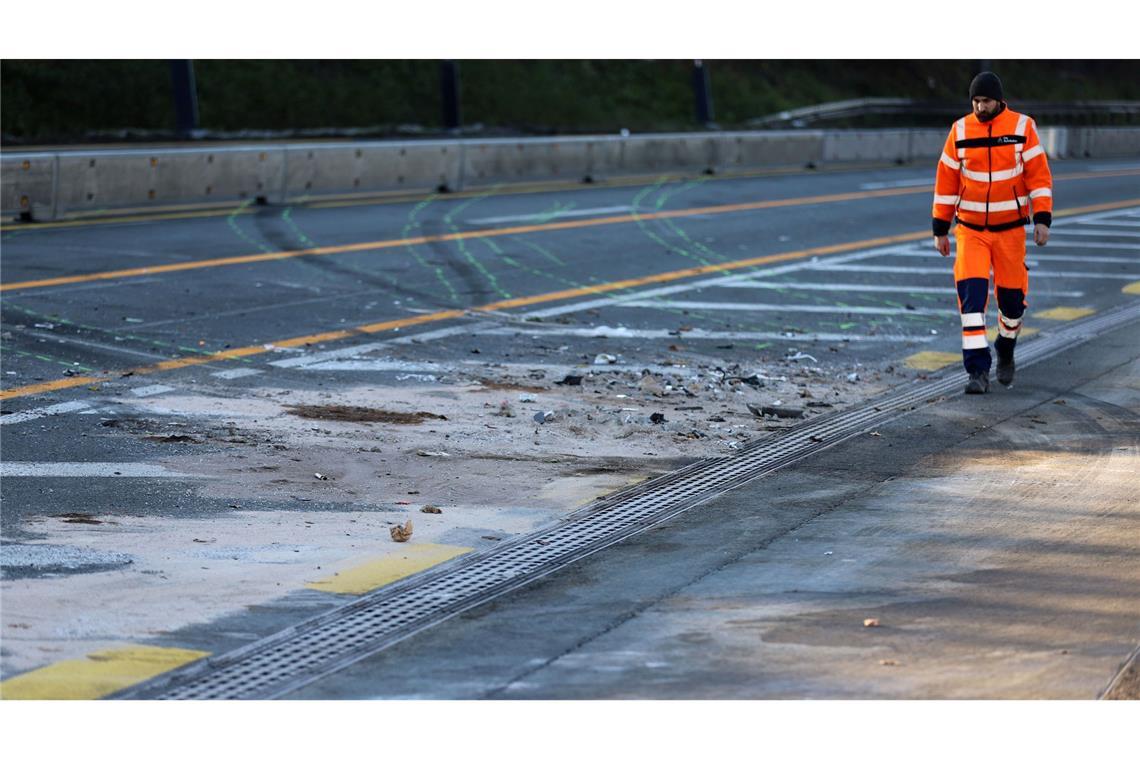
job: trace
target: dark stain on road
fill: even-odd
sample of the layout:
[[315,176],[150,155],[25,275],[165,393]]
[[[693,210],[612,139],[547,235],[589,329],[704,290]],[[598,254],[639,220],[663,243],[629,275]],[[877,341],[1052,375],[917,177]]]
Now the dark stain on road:
[[288,408],[288,413],[302,418],[329,421],[356,422],[376,422],[394,424],[419,424],[426,420],[447,420],[445,416],[421,411],[409,413],[355,406],[331,405],[299,405]]

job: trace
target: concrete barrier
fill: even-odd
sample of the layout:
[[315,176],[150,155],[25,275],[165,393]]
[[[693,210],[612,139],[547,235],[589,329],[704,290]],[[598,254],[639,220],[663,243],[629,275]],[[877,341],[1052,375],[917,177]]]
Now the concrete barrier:
[[[425,193],[442,189],[454,191],[520,182],[567,182],[660,174],[690,174],[852,162],[936,162],[947,133],[943,129],[867,130],[802,130],[512,139],[411,141],[38,152],[2,152],[2,216],[48,220],[128,209],[160,210],[187,204],[234,204],[257,199],[275,203],[387,193]],[[1051,157],[1140,157],[1140,128],[1056,128],[1042,128],[1041,139]]]
[[817,163],[822,159],[824,132],[816,130],[749,132],[726,133],[718,137],[718,155],[717,168],[722,171],[745,170],[752,168],[804,166],[810,163]]
[[460,184],[462,148],[456,141],[425,141],[418,142],[306,145],[292,145],[283,147],[285,174],[282,202],[299,202],[307,199],[370,192],[430,192],[441,188],[456,189]]
[[588,175],[592,156],[592,140],[588,138],[534,138],[530,139],[499,139],[480,141],[466,141],[462,144],[462,183],[464,187],[476,187],[515,182],[548,181],[580,181]]
[[[1074,148],[1071,152],[1074,157],[1107,158],[1132,157],[1140,156],[1140,130],[1125,128],[1081,128],[1076,131]],[[1073,135],[1069,138],[1073,142]]]
[[18,217],[42,219],[56,218],[55,202],[58,168],[57,154],[51,153],[25,153],[17,155],[4,154],[0,163],[0,205],[6,218]]

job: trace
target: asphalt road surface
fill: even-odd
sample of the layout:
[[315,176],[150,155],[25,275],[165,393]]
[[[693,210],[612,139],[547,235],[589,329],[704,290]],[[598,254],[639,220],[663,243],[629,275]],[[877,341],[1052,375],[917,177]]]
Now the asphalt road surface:
[[[882,167],[519,190],[503,187],[459,195],[175,212],[158,219],[120,217],[4,228],[2,283],[4,627],[2,670],[9,691],[52,668],[79,683],[84,659],[106,648],[177,652],[148,674],[248,644],[383,584],[325,592],[292,580],[271,594],[255,578],[328,547],[304,531],[348,532],[364,523],[379,536],[442,476],[408,465],[439,453],[387,430],[370,438],[402,480],[380,481],[388,509],[375,508],[376,478],[334,499],[274,478],[293,465],[309,479],[356,483],[347,455],[297,450],[295,429],[259,429],[271,396],[344,402],[349,387],[375,406],[377,393],[449,396],[445,379],[465,370],[516,372],[506,389],[540,394],[565,374],[657,367],[677,373],[722,368],[802,376],[798,397],[839,410],[957,364],[960,344],[950,261],[934,253],[929,230],[932,167]],[[1136,556],[1140,513],[1126,486],[1137,470],[1137,345],[1132,327],[1117,330],[1024,370],[1014,387],[977,400],[956,397],[885,426],[872,442],[850,442],[738,490],[291,693],[298,698],[986,698],[1093,698],[1136,689],[1128,663],[1139,640]],[[1062,326],[1133,304],[1140,291],[1140,162],[1055,162],[1056,221],[1048,247],[1029,249],[1031,277],[1025,346]],[[607,475],[589,491],[532,509],[485,509],[536,495],[548,480],[536,420],[533,457],[506,452],[483,477],[503,490],[459,474],[446,496],[485,507],[479,518],[430,536],[438,549],[419,569],[536,529],[599,493],[710,455],[711,449],[659,448],[628,438],[584,442],[576,477]],[[247,536],[224,549],[205,533],[237,512],[274,521],[247,523],[285,556],[259,554]],[[67,617],[79,596],[144,621],[131,630]],[[203,574],[164,588],[164,568],[190,543]],[[726,456],[742,442],[798,423],[773,417],[717,440]],[[156,546],[178,534],[150,565],[137,545],[103,539],[107,529]],[[222,561],[239,563],[251,588],[219,587]],[[105,679],[79,696],[105,696],[139,681]],[[336,437],[337,425],[319,417],[304,429]],[[512,395],[518,417],[542,410]],[[367,551],[347,543],[328,562]],[[635,401],[617,401],[618,413],[635,413]],[[352,451],[369,455],[358,434]]]

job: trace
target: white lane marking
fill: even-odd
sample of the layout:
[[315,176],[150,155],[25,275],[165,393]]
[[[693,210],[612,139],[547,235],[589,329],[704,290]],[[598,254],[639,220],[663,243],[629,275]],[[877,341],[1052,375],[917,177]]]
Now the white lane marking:
[[129,462],[7,462],[0,462],[0,476],[7,477],[151,477],[174,478],[202,478],[207,476],[169,470],[162,466]]
[[1140,169],[1140,164],[1132,163],[1126,163],[1122,164],[1113,164],[1090,167],[1086,170],[1093,172],[1100,172],[1121,170]]
[[662,301],[649,302],[643,301],[627,301],[618,305],[622,307],[647,308],[669,308],[702,311],[760,311],[800,313],[851,314],[886,315],[917,315],[940,316],[947,314],[945,309],[921,308],[910,309],[893,307],[839,306],[823,305],[781,304],[716,302]]
[[[1121,237],[1127,237],[1131,238],[1140,237],[1140,232],[1114,231],[1075,229],[1067,227],[1052,229],[1052,234],[1059,234],[1079,236],[1098,236]],[[1031,239],[1034,234],[1030,230],[1026,236]]]
[[[364,360],[370,371],[382,371],[420,373],[440,372],[446,370],[445,366],[432,363],[417,364],[408,362],[380,359]],[[362,360],[354,358],[338,359],[305,365],[306,369],[328,370],[333,369],[358,369],[354,365]]]
[[[754,289],[791,290],[813,290],[835,292],[906,293],[946,295],[948,293],[953,301],[953,288],[941,287],[928,287],[854,284],[840,283],[820,283],[752,282],[739,282],[727,284],[721,287]],[[1050,291],[1047,295],[1061,297],[1083,297],[1084,291]]]
[[[674,331],[662,330],[621,328],[621,337],[641,339],[667,339],[675,341],[679,339],[724,340],[792,341],[801,342],[809,341],[890,342],[928,342],[938,338],[935,336],[891,335],[866,335],[835,333],[793,333],[742,331],[710,331],[695,329],[678,334]],[[525,334],[563,336],[588,338],[593,337],[604,337],[611,339],[616,336],[605,332],[599,334],[599,328],[525,328],[520,326],[499,328],[484,332],[489,335],[512,335]]]
[[[544,318],[605,307],[627,300],[652,298],[697,290],[730,282],[762,277],[770,277],[814,267],[819,260],[815,258],[755,272],[748,272],[731,275],[716,275],[693,282],[637,291],[547,308],[543,308],[511,314],[512,318],[521,321],[531,318]],[[468,323],[345,348],[314,352],[300,356],[269,362],[273,366],[287,368],[300,368],[331,361],[357,358],[368,353],[395,345],[425,343],[461,335],[492,334]],[[903,246],[891,246],[837,256],[830,260],[837,262],[855,261],[878,256],[893,250],[902,250]]]
[[246,368],[238,368],[240,369],[225,370],[211,373],[212,376],[224,379],[235,379],[260,374],[264,371],[261,370]]
[[[809,260],[763,270],[732,275],[717,275],[690,283],[662,287],[645,291],[638,291],[554,307],[523,312],[516,315],[519,319],[543,318],[617,305],[628,300],[643,300],[714,287],[730,282],[771,277],[786,273],[817,268],[822,260],[817,257]],[[899,245],[838,256],[827,260],[839,263],[861,260],[880,256],[889,251],[902,249]]]
[[[1084,263],[1140,264],[1140,258],[1108,257],[1077,255],[1068,256],[1064,255],[1056,255],[1041,253],[1031,250],[1028,255],[1026,261],[1031,265],[1038,261],[1046,261]],[[891,254],[895,257],[920,258],[932,259],[939,256],[931,247],[931,251],[919,251]]]
[[[953,272],[950,268],[856,265],[818,265],[817,269],[823,271],[852,272],[889,273],[912,274],[934,274],[953,277]],[[1114,274],[1079,272],[1067,272],[1033,270],[1031,277],[1042,278],[1112,279],[1117,280],[1136,280],[1136,274]]]
[[146,397],[161,394],[175,390],[173,387],[159,384],[155,384],[136,388],[131,390],[132,394],[138,397]]
[[1082,242],[1058,240],[1051,238],[1047,244],[1049,248],[1063,247],[1087,249],[1113,249],[1140,250],[1140,245],[1135,244],[1117,243]]
[[918,179],[913,179],[890,181],[865,183],[860,185],[860,190],[872,190],[896,188],[906,187],[933,186],[934,184],[932,177],[926,177]]
[[[636,362],[626,364],[602,365],[496,364],[494,369],[542,370],[554,374],[572,374],[618,372],[628,371],[632,363]],[[360,371],[379,372],[390,371],[385,360],[377,360],[355,359],[353,360],[323,362],[303,367],[307,371]],[[591,334],[586,337],[639,337],[628,328],[599,327],[588,330]],[[503,327],[486,334],[504,334],[515,335],[521,332],[537,338],[547,334],[540,329],[527,331],[520,326],[519,328]],[[688,376],[700,375],[700,371],[689,368],[664,365],[656,366],[667,366],[668,373]],[[486,363],[465,361],[440,368],[449,371],[454,371],[461,367],[474,367],[486,369]],[[638,366],[653,366],[655,362],[645,361]]]
[[86,402],[78,401],[73,401],[6,415],[0,416],[0,424],[13,424],[55,415],[87,409],[91,405]]
[[551,221],[557,218],[586,216],[622,213],[628,213],[633,210],[631,206],[618,206],[590,208],[543,213],[538,213],[484,218],[465,220],[467,223],[483,225],[511,222],[542,222]]
[[1140,211],[1140,209],[1133,207],[1134,208],[1116,209],[1070,217],[1054,218],[1052,228],[1067,226],[1073,224],[1078,224],[1087,221],[1092,221],[1104,219],[1115,219],[1122,216],[1127,217]]
[[1107,220],[1078,220],[1077,224],[1090,225],[1113,226],[1134,227],[1140,227],[1140,221],[1130,221],[1105,219]]

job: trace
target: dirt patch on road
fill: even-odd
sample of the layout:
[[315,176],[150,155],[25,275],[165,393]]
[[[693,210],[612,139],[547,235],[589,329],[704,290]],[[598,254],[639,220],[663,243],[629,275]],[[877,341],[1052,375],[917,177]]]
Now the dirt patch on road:
[[356,406],[332,405],[301,405],[288,407],[288,413],[302,418],[327,421],[350,422],[375,422],[393,424],[420,424],[426,420],[447,420],[446,416],[420,411],[412,413],[400,412]]

